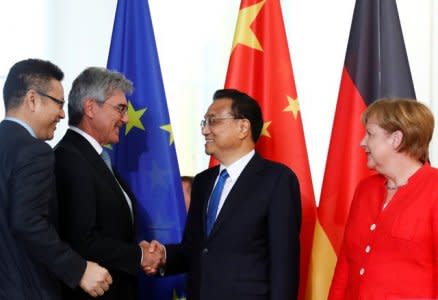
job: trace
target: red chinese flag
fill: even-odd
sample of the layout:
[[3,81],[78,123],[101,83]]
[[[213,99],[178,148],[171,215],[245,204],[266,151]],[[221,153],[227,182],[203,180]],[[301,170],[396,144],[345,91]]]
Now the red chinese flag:
[[318,210],[318,221],[315,227],[315,233],[308,284],[307,299],[327,300],[328,292],[339,252],[354,190],[359,181],[372,173],[366,168],[366,155],[359,145],[364,135],[364,129],[361,123],[361,115],[368,105],[381,97],[400,97],[415,98],[415,94],[395,0],[357,0],[355,7],[340,88],[322,188],[320,204]]
[[283,163],[292,169],[298,177],[301,191],[302,211],[301,248],[300,300],[304,298],[304,287],[306,287],[307,273],[316,214],[315,202],[301,117],[299,102],[297,96],[282,14],[279,0],[242,0],[235,32],[225,86],[227,88],[234,88],[246,93],[256,99],[259,103],[263,112],[264,124],[262,134],[256,146],[256,150],[265,158]]

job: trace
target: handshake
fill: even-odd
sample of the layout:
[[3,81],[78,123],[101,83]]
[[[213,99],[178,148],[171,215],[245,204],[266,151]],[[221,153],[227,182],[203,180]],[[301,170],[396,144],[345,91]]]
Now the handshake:
[[166,259],[165,248],[162,244],[155,240],[151,241],[152,242],[147,242],[143,240],[138,244],[142,250],[142,257],[141,266],[143,270],[147,275],[151,276],[156,274],[159,269],[165,265]]
[[[107,291],[108,291],[112,282],[112,278],[108,270],[93,262],[87,260],[85,271],[79,283],[79,286],[92,297],[102,296]],[[147,275],[151,276],[156,274],[158,269],[165,264],[165,246],[154,240],[149,243],[145,241],[140,242],[139,246],[142,250],[142,257],[141,266],[143,270]]]

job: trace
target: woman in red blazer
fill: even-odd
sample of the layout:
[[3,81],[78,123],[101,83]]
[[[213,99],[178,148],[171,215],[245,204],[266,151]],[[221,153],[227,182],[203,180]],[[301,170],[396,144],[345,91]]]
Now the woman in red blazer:
[[344,240],[329,294],[329,300],[342,299],[364,299],[368,300],[379,299],[438,299],[438,170],[429,165],[428,147],[432,137],[434,125],[433,115],[426,106],[417,101],[405,99],[382,99],[369,106],[362,116],[362,120],[366,129],[366,133],[360,145],[368,156],[367,167],[374,170],[378,173],[360,182],[355,192],[344,236]]

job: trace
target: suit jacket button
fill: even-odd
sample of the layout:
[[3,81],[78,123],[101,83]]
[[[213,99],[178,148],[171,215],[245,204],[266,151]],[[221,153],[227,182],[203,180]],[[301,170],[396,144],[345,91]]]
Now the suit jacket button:
[[208,248],[204,248],[202,251],[202,253],[206,255],[207,253],[208,255]]

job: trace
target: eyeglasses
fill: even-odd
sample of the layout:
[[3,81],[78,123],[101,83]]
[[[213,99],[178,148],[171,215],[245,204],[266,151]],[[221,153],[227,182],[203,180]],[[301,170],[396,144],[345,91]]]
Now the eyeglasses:
[[236,117],[232,116],[226,117],[218,117],[210,116],[212,117],[207,117],[202,120],[201,120],[200,124],[201,128],[203,128],[207,126],[212,127],[218,124],[220,122],[218,121],[229,119],[243,119],[240,117]]
[[106,104],[108,105],[115,109],[116,111],[120,113],[120,115],[125,116],[123,115],[127,114],[128,106],[125,104],[112,105],[112,104],[105,102],[97,102],[100,103]]
[[65,103],[65,101],[63,100],[58,99],[52,96],[46,94],[40,91],[35,90],[36,93],[44,97],[46,97],[53,101],[54,102],[55,102],[62,110]]

